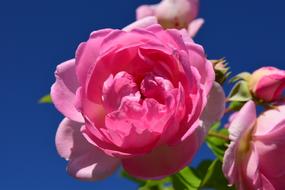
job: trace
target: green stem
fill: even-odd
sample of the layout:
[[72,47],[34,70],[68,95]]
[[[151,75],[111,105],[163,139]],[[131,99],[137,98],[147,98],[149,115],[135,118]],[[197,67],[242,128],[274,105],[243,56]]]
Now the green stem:
[[230,140],[228,136],[218,133],[211,131],[209,131],[208,134],[208,136],[219,138],[224,140],[229,141]]

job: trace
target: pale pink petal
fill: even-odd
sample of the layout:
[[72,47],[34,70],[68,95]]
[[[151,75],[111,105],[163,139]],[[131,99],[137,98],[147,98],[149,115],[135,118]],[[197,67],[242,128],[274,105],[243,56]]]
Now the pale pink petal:
[[148,16],[150,17],[146,17],[137,21],[136,21],[133,23],[129,25],[122,29],[125,31],[130,31],[137,28],[145,28],[151,25],[156,24],[158,23],[157,18],[152,16]]
[[237,189],[245,190],[252,189],[257,189],[261,187],[261,183],[259,167],[259,156],[255,148],[253,143],[250,145],[252,150],[244,155],[241,155],[238,151],[239,142],[235,141],[232,141],[225,153],[223,163],[223,170],[224,174],[227,178],[230,184],[231,185],[236,184],[234,185],[238,188]]
[[138,7],[136,11],[136,18],[137,20],[141,19],[145,17],[151,16],[155,16],[155,6],[153,5],[142,5]]
[[[258,159],[258,155],[256,151],[254,151],[254,147],[252,143],[251,145],[251,151],[246,153],[247,154],[243,154],[237,151],[235,156],[236,168],[238,172],[237,173],[237,177],[235,180],[235,187],[240,190],[247,190],[260,189],[262,184],[261,183]],[[239,146],[238,143],[237,146]]]
[[64,115],[70,119],[75,121],[82,122],[84,121],[82,115],[77,110],[74,105],[75,103],[75,97],[76,91],[79,86],[76,76],[75,71],[75,60],[73,59],[68,61],[67,61],[57,66],[57,68],[55,74],[56,78],[56,82],[52,85],[51,90],[51,97],[54,104],[57,109]]
[[230,135],[230,139],[234,141],[239,139],[239,138],[243,136],[247,129],[252,128],[256,120],[256,112],[255,103],[252,101],[250,101],[246,103],[235,117],[231,124],[230,123],[229,129]]
[[256,149],[254,144],[252,142],[251,145],[251,151],[249,156],[246,165],[244,165],[247,178],[250,180],[249,184],[251,184],[256,187],[260,187],[261,185],[259,169],[260,169],[259,166],[260,166],[259,159],[260,157]]
[[[228,148],[225,153],[223,164],[223,171],[228,180],[230,184],[235,184],[239,189],[244,190],[248,189],[248,187],[252,187],[253,183],[258,184],[259,176],[256,175],[258,168],[258,154],[254,149],[253,144],[247,146],[251,147],[252,152],[238,152],[241,141],[245,141],[247,136],[252,134],[249,134],[249,130],[253,128],[256,120],[256,110],[254,101],[248,101],[242,108],[235,116],[229,126],[230,139],[232,140]],[[241,142],[244,143],[251,143],[249,142]],[[248,182],[249,179],[252,182]]]
[[238,171],[236,163],[236,146],[237,146],[235,142],[231,142],[228,148],[225,152],[223,160],[223,164],[222,169],[224,174],[227,178],[230,185],[233,185],[236,181],[238,174],[239,176]]
[[209,94],[206,107],[205,107],[201,117],[200,119],[203,121],[203,125],[207,131],[210,126],[215,122],[219,121],[222,117],[224,115],[225,105],[225,94],[223,89],[219,84],[215,82]]
[[255,131],[254,136],[258,138],[262,138],[264,136],[270,135],[270,133],[272,133],[276,130],[278,130],[279,129],[275,127],[280,123],[281,123],[285,121],[285,105],[281,105],[283,106],[279,106],[275,109],[272,109],[265,112],[260,115],[257,120],[257,124],[258,126]]
[[198,6],[199,2],[196,0],[162,0],[155,8],[155,12],[158,19],[161,25],[162,25],[166,28],[186,28],[189,22],[191,21],[197,16],[198,12]]
[[120,161],[115,158],[108,156],[96,147],[87,142],[80,131],[82,124],[75,122],[65,118],[61,123],[57,131],[56,138],[55,140],[58,153],[63,157],[69,161],[67,169],[70,175],[76,178],[83,180],[87,180],[91,181],[101,179],[106,177],[112,174],[118,166]]
[[78,179],[88,181],[94,181],[98,180],[103,179],[113,174],[120,164],[120,160],[108,156],[100,150],[99,149],[95,149],[93,150],[88,150],[91,151],[81,155],[80,155],[70,160],[67,167],[67,170],[70,175]]
[[55,140],[56,147],[59,155],[67,160],[69,160],[70,157],[72,153],[72,149],[74,145],[74,135],[78,133],[74,133],[75,130],[80,131],[80,126],[81,128],[82,124],[77,122],[72,121],[66,118],[60,123],[60,124],[57,130]]
[[203,25],[205,21],[203,20],[205,19],[199,18],[197,19],[196,19],[190,22],[189,26],[188,27],[188,32],[191,37],[194,37],[198,32]]
[[260,161],[260,168],[263,174],[270,182],[276,189],[285,189],[285,185],[284,181],[285,177],[285,172],[284,170],[285,166],[285,162],[282,160],[285,160],[285,143],[284,139],[285,133],[285,122],[283,122],[282,125],[283,130],[279,130],[275,132],[270,131],[268,135],[266,135],[267,139],[263,138],[264,139],[255,141],[256,150],[258,151]]
[[148,179],[159,179],[177,172],[189,164],[200,146],[202,141],[200,137],[201,132],[201,128],[198,127],[194,132],[180,143],[173,146],[169,146],[165,145],[159,147],[148,154],[128,159],[123,159],[122,161],[124,169],[131,175],[139,178]]

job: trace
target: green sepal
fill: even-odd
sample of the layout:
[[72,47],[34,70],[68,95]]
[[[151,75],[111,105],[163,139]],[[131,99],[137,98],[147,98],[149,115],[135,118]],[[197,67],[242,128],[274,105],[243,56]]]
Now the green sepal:
[[248,87],[248,85],[246,81],[240,80],[242,81],[237,82],[231,91],[228,98],[229,101],[235,101],[244,102],[248,101],[252,99],[252,96]]
[[211,60],[212,63],[214,68],[215,74],[215,81],[221,84],[223,84],[227,79],[230,75],[232,73],[228,70],[230,70],[230,66],[229,68],[228,64],[224,58],[217,60]]
[[245,103],[245,102],[236,101],[232,101],[229,105],[228,109],[234,111],[238,111],[242,108]]
[[243,72],[239,74],[230,79],[230,82],[233,83],[241,80],[245,81],[249,81],[249,80],[251,76],[251,74],[247,72]]

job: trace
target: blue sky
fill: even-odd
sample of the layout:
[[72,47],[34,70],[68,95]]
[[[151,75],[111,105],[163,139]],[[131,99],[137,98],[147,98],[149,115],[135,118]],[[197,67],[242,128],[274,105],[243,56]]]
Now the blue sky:
[[[66,162],[57,155],[54,144],[54,138],[57,126],[63,117],[50,105],[37,105],[38,98],[47,93],[54,80],[53,72],[57,64],[73,57],[78,44],[87,39],[89,34],[94,30],[104,28],[121,28],[134,20],[136,7],[141,4],[158,2],[158,0],[106,0],[102,1],[96,0],[89,0],[73,1],[61,0],[37,1],[33,0],[19,1],[0,1],[0,57],[1,67],[0,71],[1,91],[0,96],[1,104],[1,113],[0,164],[1,168],[0,177],[0,189],[11,190],[25,189],[46,190],[50,189],[61,190],[66,189],[70,190],[77,189],[86,190],[103,189],[130,190],[135,189],[135,185],[123,179],[117,174],[106,180],[94,183],[79,182],[69,177],[65,171]],[[204,46],[210,59],[226,57],[229,62],[234,74],[245,70],[252,71],[262,66],[270,65],[285,69],[285,62],[284,49],[285,39],[284,10],[285,2],[281,0],[267,1],[252,1],[244,0],[234,1],[222,0],[218,1],[208,0],[201,0],[201,7],[200,16],[206,19],[206,24],[197,36],[196,41]],[[204,158],[211,157],[209,151],[204,147],[195,158],[194,165]]]

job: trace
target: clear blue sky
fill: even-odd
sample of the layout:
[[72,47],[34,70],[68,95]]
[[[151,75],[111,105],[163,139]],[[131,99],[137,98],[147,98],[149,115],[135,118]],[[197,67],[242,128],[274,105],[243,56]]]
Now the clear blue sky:
[[[78,182],[67,175],[65,168],[66,162],[57,155],[54,144],[54,137],[57,126],[63,117],[50,105],[37,105],[38,98],[49,91],[50,86],[54,80],[53,72],[57,64],[73,57],[78,44],[87,39],[89,34],[94,30],[108,27],[121,28],[134,20],[135,9],[139,4],[159,2],[156,0],[82,0],[78,1],[66,0],[56,0],[42,1],[30,0],[20,1],[21,0],[0,1],[0,61],[1,66],[0,73],[1,91],[0,95],[1,105],[0,171],[0,189],[7,190],[27,189],[32,190],[100,190],[104,189],[127,190],[135,189],[135,185],[123,179],[117,174],[104,181],[93,183]],[[221,0],[201,0],[201,9],[200,16],[206,19],[206,23],[195,40],[204,45],[209,58],[215,58],[226,57],[229,62],[235,74],[244,70],[251,71],[265,65],[272,65],[285,69],[285,41],[284,8],[285,4],[284,0],[264,1],[257,1],[241,0],[237,1]],[[198,163],[201,158],[210,157],[209,153],[205,147],[196,157],[194,164]]]

